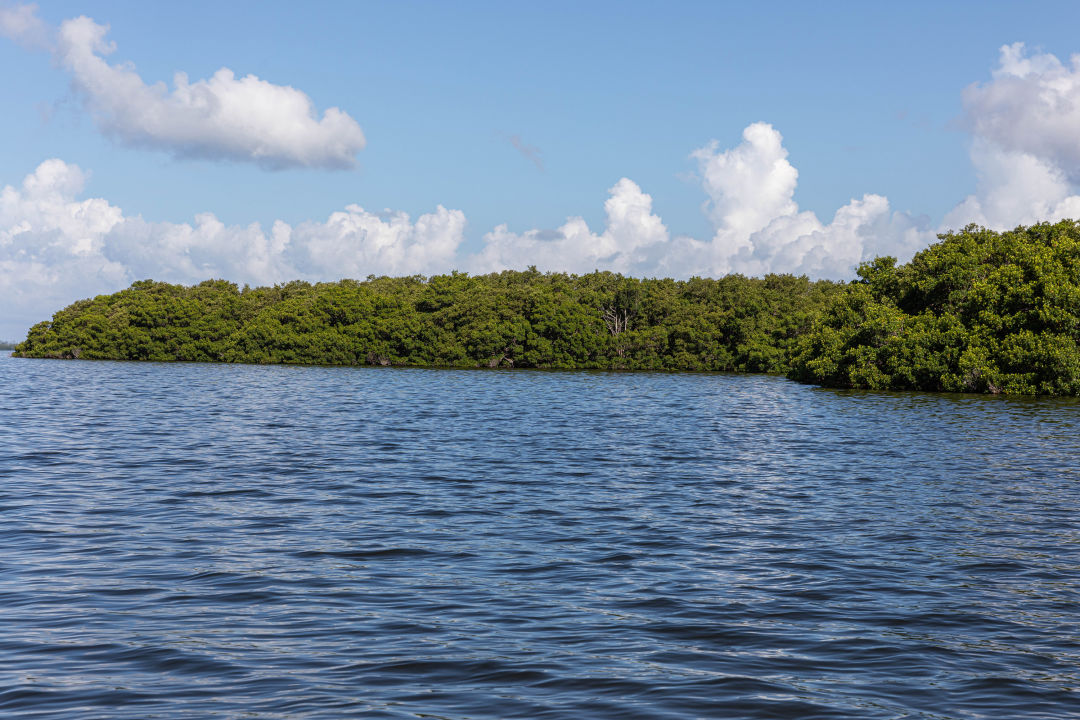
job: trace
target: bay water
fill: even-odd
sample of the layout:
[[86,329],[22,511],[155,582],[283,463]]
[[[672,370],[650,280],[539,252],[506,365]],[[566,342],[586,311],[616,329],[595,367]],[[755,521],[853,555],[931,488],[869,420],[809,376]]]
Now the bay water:
[[0,355],[0,716],[44,718],[1080,718],[1080,401],[828,390],[766,376],[214,365],[25,360]]

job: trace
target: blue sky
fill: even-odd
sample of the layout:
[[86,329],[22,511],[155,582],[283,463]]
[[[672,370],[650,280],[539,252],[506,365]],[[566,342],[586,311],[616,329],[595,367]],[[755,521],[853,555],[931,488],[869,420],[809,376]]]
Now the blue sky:
[[[55,2],[28,9],[10,1],[0,7],[41,20],[35,32],[9,22],[1,42],[0,185],[20,194],[0,217],[12,241],[0,246],[0,303],[8,304],[0,336],[20,336],[27,326],[83,295],[114,291],[143,276],[189,283],[208,273],[252,284],[301,277],[314,280],[354,275],[496,269],[538,263],[542,269],[584,271],[595,266],[643,275],[787,271],[842,278],[872,250],[907,256],[949,223],[973,220],[990,226],[1045,219],[1069,205],[1074,174],[1062,130],[1024,123],[1018,101],[994,95],[1003,45],[1026,43],[1014,66],[1034,59],[1040,70],[1004,72],[1037,86],[1070,77],[1080,9],[1076,3],[493,3]],[[184,71],[194,84],[223,68],[297,90],[311,100],[313,123],[334,106],[349,118],[345,154],[305,153],[270,162],[245,155],[249,147],[175,122],[166,133],[131,120],[131,104],[118,111],[106,77],[81,74],[92,53],[110,66],[128,66],[148,87]],[[978,177],[1022,161],[1019,152],[1066,185],[1020,209],[992,206],[993,188],[980,195]],[[47,159],[59,159],[48,175],[64,191],[48,212],[72,215],[77,204],[94,198],[109,220],[87,229],[44,217],[22,182]],[[113,51],[62,55],[53,37],[66,21],[81,15],[105,26]],[[842,238],[833,214],[848,206],[863,224]],[[276,104],[251,108],[273,130]],[[385,209],[408,215],[407,221],[368,216]],[[987,90],[965,101],[964,90],[974,84]],[[389,256],[371,243],[399,243]],[[768,124],[751,142],[743,130]],[[195,219],[210,212],[222,228]],[[273,240],[275,221],[290,231]],[[744,145],[745,156],[724,155]]]

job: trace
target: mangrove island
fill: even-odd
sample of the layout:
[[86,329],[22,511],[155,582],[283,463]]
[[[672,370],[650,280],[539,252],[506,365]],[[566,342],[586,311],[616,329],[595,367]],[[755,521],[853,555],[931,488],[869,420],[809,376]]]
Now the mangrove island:
[[635,279],[608,272],[575,275],[527,270],[472,276],[458,272],[430,277],[383,277],[314,284],[298,281],[257,289],[215,279],[189,287],[145,280],[114,294],[78,301],[33,327],[14,353],[17,357],[249,363],[726,371],[786,374],[795,380],[835,387],[1019,394],[1080,395],[1080,223],[1064,221],[999,232],[973,226],[945,235],[904,265],[887,256],[860,265],[857,279],[847,283],[776,274],[758,278],[731,275],[717,279]]

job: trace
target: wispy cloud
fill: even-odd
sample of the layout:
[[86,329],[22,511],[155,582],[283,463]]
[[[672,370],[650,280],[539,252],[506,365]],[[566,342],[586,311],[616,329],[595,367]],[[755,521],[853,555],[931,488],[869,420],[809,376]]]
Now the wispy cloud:
[[0,36],[9,38],[28,48],[35,49],[48,49],[51,44],[52,31],[36,14],[37,4],[26,4],[20,5],[0,4]]
[[542,172],[545,170],[543,158],[543,152],[539,147],[528,144],[517,134],[505,136],[510,144],[524,157],[529,160]]

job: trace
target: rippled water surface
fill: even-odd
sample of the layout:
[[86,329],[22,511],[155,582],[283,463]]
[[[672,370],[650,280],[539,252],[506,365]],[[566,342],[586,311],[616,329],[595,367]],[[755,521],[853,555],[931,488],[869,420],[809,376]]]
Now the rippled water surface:
[[77,718],[1080,718],[1080,404],[1074,401],[828,391],[761,376],[314,368],[19,360],[0,355],[0,717]]

